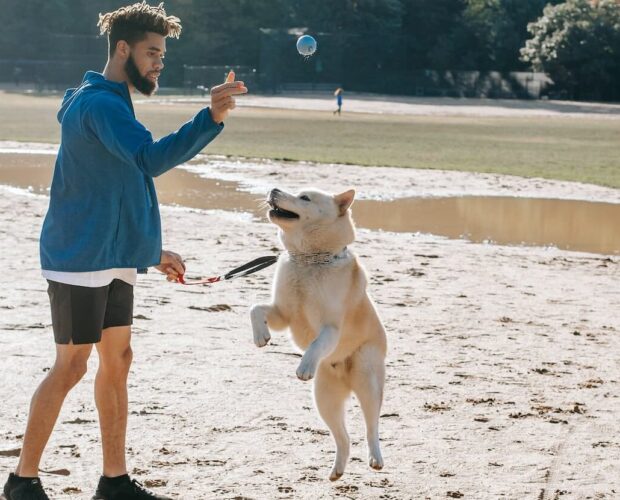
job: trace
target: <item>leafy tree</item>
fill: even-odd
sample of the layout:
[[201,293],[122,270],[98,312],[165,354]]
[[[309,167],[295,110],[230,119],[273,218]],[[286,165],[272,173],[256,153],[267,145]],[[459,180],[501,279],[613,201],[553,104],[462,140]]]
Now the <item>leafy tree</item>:
[[508,71],[519,69],[523,66],[519,59],[519,50],[523,45],[528,36],[527,29],[527,24],[540,16],[545,5],[549,3],[558,3],[558,0],[550,2],[546,0],[467,0],[467,5],[463,13],[462,22],[455,34],[457,55],[456,61],[469,65],[469,69]]
[[562,0],[404,0],[405,10],[403,25],[403,33],[414,39],[413,48],[416,67],[437,69],[492,70],[507,71],[522,68],[523,64],[519,59],[519,51],[528,37],[527,24],[539,17],[546,3],[557,3]]
[[310,2],[300,0],[291,0],[291,5],[293,26],[305,26],[316,32],[333,32],[342,31],[352,33],[374,34],[380,35],[392,30],[400,30],[402,19],[403,9],[402,0],[317,0]]
[[167,2],[166,10],[182,19],[183,32],[178,44],[177,52],[181,54],[181,59],[188,64],[234,64],[257,65],[260,46],[260,27],[269,27],[290,26],[290,19],[288,2],[284,0],[261,1],[255,0],[178,0]]
[[591,3],[585,0],[568,0],[563,4],[546,7],[541,18],[527,27],[532,36],[521,51],[522,60],[531,64],[534,70],[547,72],[555,82],[558,89],[566,91],[572,98],[587,98],[620,99],[620,5],[612,0],[603,0]]
[[466,6],[466,0],[403,0],[405,11],[403,17],[402,32],[407,44],[411,69],[447,69],[451,67],[454,59],[455,47],[452,35],[457,29],[462,20],[463,12]]
[[[402,61],[403,47],[401,40],[401,29],[404,11],[402,0],[317,0],[310,2],[299,0],[291,0],[291,26],[300,27],[307,27],[310,33],[320,34],[319,51],[323,46],[322,59],[328,61],[338,61],[338,63],[326,64],[326,71],[333,71],[335,79],[350,89],[371,89],[385,79],[384,71],[399,66],[396,61]],[[401,71],[405,68],[397,68]]]

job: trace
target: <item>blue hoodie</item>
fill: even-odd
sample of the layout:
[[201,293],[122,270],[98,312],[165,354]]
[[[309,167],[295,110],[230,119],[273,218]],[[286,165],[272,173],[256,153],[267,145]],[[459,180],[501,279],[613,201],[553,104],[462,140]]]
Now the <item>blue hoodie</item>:
[[160,215],[153,178],[191,159],[219,134],[224,125],[214,123],[208,107],[202,110],[175,132],[156,141],[148,130],[136,120],[127,84],[108,81],[100,74],[89,70],[79,88],[67,90],[58,117],[61,127],[61,140],[51,187],[49,208],[43,224],[40,242],[41,267],[45,270],[72,272],[85,272],[116,268],[144,268],[160,264],[162,245]]

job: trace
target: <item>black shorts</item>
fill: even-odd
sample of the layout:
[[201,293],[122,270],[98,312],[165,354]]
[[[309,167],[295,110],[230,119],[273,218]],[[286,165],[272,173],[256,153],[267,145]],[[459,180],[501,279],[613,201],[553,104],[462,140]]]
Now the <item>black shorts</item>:
[[114,279],[109,285],[98,287],[89,287],[65,284],[49,280],[48,293],[50,300],[52,320],[55,342],[59,344],[88,344],[97,343],[101,340],[102,330],[106,328],[131,325],[133,321],[133,286],[119,279]]

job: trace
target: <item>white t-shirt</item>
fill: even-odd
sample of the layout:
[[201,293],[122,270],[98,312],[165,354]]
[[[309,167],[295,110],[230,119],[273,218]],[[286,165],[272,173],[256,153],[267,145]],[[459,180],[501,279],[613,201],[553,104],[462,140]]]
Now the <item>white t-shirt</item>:
[[109,285],[115,279],[119,279],[135,287],[137,276],[137,269],[133,268],[114,268],[104,270],[89,272],[63,272],[46,270],[42,270],[42,274],[44,278],[53,281],[66,284],[88,287],[100,287]]

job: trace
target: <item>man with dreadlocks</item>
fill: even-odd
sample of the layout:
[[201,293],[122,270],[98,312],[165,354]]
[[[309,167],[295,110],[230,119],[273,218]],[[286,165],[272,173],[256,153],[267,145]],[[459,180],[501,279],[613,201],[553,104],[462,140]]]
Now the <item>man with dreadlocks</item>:
[[38,477],[39,463],[66,396],[85,374],[88,359],[95,344],[99,358],[99,366],[95,381],[95,398],[99,417],[103,458],[103,471],[93,500],[163,499],[128,477],[125,455],[125,441],[128,415],[127,378],[132,358],[130,343],[133,308],[133,286],[138,272],[154,266],[174,282],[184,273],[185,267],[179,254],[162,250],[160,217],[153,178],[194,157],[222,131],[224,119],[235,106],[235,95],[248,92],[243,83],[234,80],[234,72],[229,74],[224,84],[214,87],[211,92],[211,107],[203,109],[174,133],[154,141],[150,132],[135,119],[131,96],[133,90],[145,95],[154,94],[162,68],[167,36],[179,38],[181,30],[180,19],[166,14],[162,4],[154,8],[143,1],[100,16],[100,32],[108,36],[109,58],[102,74],[88,71],[79,87],[66,92],[58,117],[61,127],[61,141],[51,187],[49,208],[43,225],[40,243],[42,274],[47,279],[56,349],[55,363],[34,393],[18,465],[5,484],[4,493],[7,500],[48,499]]

